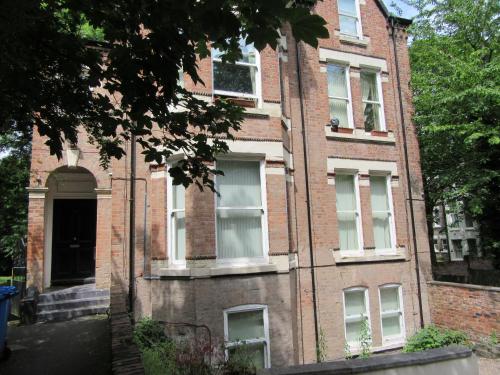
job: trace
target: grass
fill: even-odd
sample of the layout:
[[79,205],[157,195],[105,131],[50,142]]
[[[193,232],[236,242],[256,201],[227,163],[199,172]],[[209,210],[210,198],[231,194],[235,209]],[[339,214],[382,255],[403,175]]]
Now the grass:
[[[10,276],[0,276],[0,286],[3,286],[10,285],[12,277],[12,276],[8,275]],[[25,278],[22,276],[14,276],[14,281],[25,281]]]

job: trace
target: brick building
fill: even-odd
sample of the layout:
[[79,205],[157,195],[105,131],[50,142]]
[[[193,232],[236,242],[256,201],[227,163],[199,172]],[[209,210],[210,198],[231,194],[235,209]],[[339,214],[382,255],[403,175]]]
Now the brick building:
[[[321,340],[326,359],[342,358],[347,344],[353,354],[359,349],[358,335],[364,320],[368,323],[375,351],[399,348],[407,337],[429,318],[425,280],[430,278],[430,264],[417,139],[411,121],[411,100],[406,32],[409,21],[391,17],[380,0],[323,0],[313,9],[327,21],[331,38],[321,41],[317,49],[295,42],[285,27],[278,52],[267,48],[259,53],[250,46],[243,46],[243,59],[232,66],[222,65],[215,50],[209,58],[200,61],[200,75],[207,86],[194,86],[186,76],[184,86],[209,102],[217,95],[235,97],[246,107],[245,122],[230,145],[230,154],[219,157],[216,166],[226,174],[215,179],[220,197],[207,190],[172,186],[167,169],[183,156],[175,156],[162,165],[144,163],[138,150],[135,232],[135,313],[166,321],[205,324],[230,353],[247,338],[255,360],[263,367],[315,362],[317,342]],[[44,291],[56,284],[95,280],[96,288],[109,288],[112,282],[128,284],[128,213],[130,156],[112,162],[108,170],[100,169],[96,150],[82,133],[78,145],[65,150],[63,161],[50,156],[42,137],[34,135],[29,199],[28,284]]]

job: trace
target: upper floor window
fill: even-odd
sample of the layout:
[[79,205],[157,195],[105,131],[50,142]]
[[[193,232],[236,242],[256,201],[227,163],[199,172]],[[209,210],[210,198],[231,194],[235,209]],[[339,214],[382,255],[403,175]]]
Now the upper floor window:
[[363,325],[368,325],[368,330],[371,332],[368,303],[368,290],[365,288],[352,288],[344,291],[344,313],[345,335],[346,342],[350,347],[355,349],[359,348],[359,338],[364,329]]
[[390,185],[390,176],[370,176],[371,202],[372,208],[373,228],[374,242],[376,250],[391,250],[395,249],[395,236],[394,223]]
[[338,0],[339,19],[340,27],[340,32],[347,35],[361,39],[362,37],[359,4],[358,0]]
[[347,66],[344,66],[329,64],[327,69],[328,79],[328,90],[330,114],[330,119],[338,119],[340,127],[353,128],[351,97],[349,83],[349,70]]
[[402,293],[401,286],[397,285],[384,285],[379,288],[380,308],[383,343],[394,342],[399,342],[403,341],[404,335],[404,324],[402,302]]
[[222,170],[225,176],[216,176],[216,188],[218,192],[216,214],[217,256],[219,260],[226,260],[248,262],[260,258],[262,261],[267,253],[266,245],[267,241],[266,222],[265,188],[263,170],[263,161],[249,161],[219,160],[217,164],[217,169]]
[[242,54],[240,59],[233,63],[223,63],[221,57],[223,53],[217,49],[212,49],[213,75],[213,86],[215,94],[248,98],[259,99],[260,93],[260,58],[259,54],[252,44],[247,45],[242,38],[239,43]]
[[168,233],[169,241],[169,248],[171,263],[175,265],[181,265],[185,264],[185,246],[186,242],[185,211],[185,189],[183,185],[174,185],[170,176],[168,176],[167,198],[168,216],[168,225],[169,229]]
[[385,131],[385,123],[382,102],[382,93],[380,77],[380,73],[371,71],[362,71],[361,74],[362,100],[363,104],[364,126],[366,131],[370,131],[374,130],[381,131]]
[[357,176],[350,174],[339,174],[335,178],[336,200],[339,240],[339,246],[341,251],[354,251],[358,252],[362,249],[360,236],[361,230],[359,203],[359,190],[357,184]]
[[226,348],[226,356],[229,357],[240,355],[244,358],[250,359],[256,368],[263,368],[270,367],[270,363],[268,311],[267,306],[259,305],[246,305],[235,307],[224,311],[225,344]]

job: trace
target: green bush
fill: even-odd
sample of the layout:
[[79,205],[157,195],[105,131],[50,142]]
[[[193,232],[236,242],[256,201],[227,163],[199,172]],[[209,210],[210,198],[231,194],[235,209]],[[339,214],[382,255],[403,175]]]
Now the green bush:
[[456,344],[457,345],[464,345],[469,346],[470,344],[468,337],[464,332],[454,330],[437,328],[436,326],[431,325],[422,329],[408,339],[404,348],[403,347],[403,352],[414,352],[443,347]]
[[152,346],[142,348],[142,359],[146,375],[172,375],[177,374],[176,369],[176,360],[175,356],[176,350],[175,344],[171,341],[159,343]]
[[134,328],[134,340],[137,345],[141,351],[147,348],[151,348],[168,341],[166,336],[162,325],[156,321],[150,318],[146,317],[137,322]]

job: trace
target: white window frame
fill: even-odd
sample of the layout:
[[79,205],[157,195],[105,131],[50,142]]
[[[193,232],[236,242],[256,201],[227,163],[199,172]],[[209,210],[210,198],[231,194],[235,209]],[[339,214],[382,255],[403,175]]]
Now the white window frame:
[[212,96],[218,95],[235,97],[240,98],[255,99],[257,102],[257,107],[260,108],[262,107],[262,92],[261,69],[261,62],[260,53],[254,46],[255,52],[255,63],[249,63],[240,61],[236,61],[232,64],[243,66],[251,67],[255,67],[255,94],[241,93],[232,91],[220,90],[215,90],[214,71],[214,62],[218,62],[222,63],[222,59],[215,57],[213,53],[214,49],[211,50],[211,59],[212,91]]
[[[392,255],[396,254],[397,250],[397,243],[395,223],[394,212],[394,208],[392,188],[391,184],[392,176],[391,174],[383,173],[370,173],[370,177],[385,177],[386,185],[387,197],[389,205],[389,211],[376,211],[379,212],[385,212],[389,213],[389,224],[391,248],[379,249],[375,248],[375,252],[380,255]],[[372,219],[372,231],[373,229],[373,213],[374,211],[372,207],[371,213]],[[370,202],[371,200],[371,182],[370,184]]]
[[[341,11],[340,6],[340,1],[337,2],[337,6],[339,17],[339,29],[341,34],[344,35],[352,37],[357,38],[360,40],[364,39],[363,38],[362,25],[359,0],[354,0],[355,2],[355,6],[357,14],[355,15],[349,13],[345,13]],[[356,27],[357,35],[346,33],[341,30],[341,27],[340,16],[344,16],[357,19],[356,20]]]
[[[405,326],[404,308],[402,288],[401,284],[390,283],[379,286],[378,291],[380,318],[380,323],[382,339],[382,346],[388,345],[401,344],[405,342],[406,335]],[[389,289],[393,288],[398,288],[399,310],[390,311],[384,312],[382,311],[381,292],[382,289]],[[395,314],[399,314],[400,328],[401,334],[396,336],[384,336],[383,331],[383,317]]]
[[[343,100],[347,101],[348,121],[348,128],[353,129],[354,127],[353,111],[352,106],[351,86],[350,81],[350,66],[345,64],[339,63],[332,61],[327,61],[327,83],[328,81],[328,66],[335,66],[340,67],[345,69],[345,77],[347,89],[347,97],[333,96],[328,91],[328,100],[332,99]],[[329,107],[330,109],[330,102]]]
[[[269,326],[268,309],[268,305],[254,304],[249,304],[245,305],[241,305],[230,308],[224,310],[224,336],[225,356],[227,361],[229,354],[229,348],[240,346],[247,344],[255,344],[264,343],[266,349],[265,354],[265,368],[271,368],[270,343]],[[264,327],[264,339],[255,339],[232,342],[229,341],[229,337],[228,316],[233,313],[249,312],[253,312],[256,311],[262,311]]]
[[[214,203],[215,215],[215,230],[216,252],[216,262],[221,265],[242,266],[257,264],[265,264],[269,262],[268,216],[266,183],[265,160],[252,157],[247,158],[243,157],[219,157],[218,160],[239,162],[248,161],[258,162],[259,166],[261,186],[261,197],[262,207],[255,207],[251,206],[247,207],[239,207],[236,209],[254,209],[252,210],[260,209],[262,213],[261,219],[262,231],[262,256],[256,257],[224,258],[219,258],[217,220],[217,210],[222,209],[233,209],[230,207],[218,207],[218,200],[217,193],[214,193],[215,205]],[[217,176],[214,176],[214,183],[217,187]],[[215,163],[215,169],[217,169],[217,163]]]
[[[354,181],[355,196],[356,208],[356,221],[359,249],[340,250],[341,256],[362,256],[364,253],[364,249],[362,221],[362,216],[360,199],[359,180],[359,173],[351,171],[335,171],[335,178],[339,175],[348,175],[353,177]],[[337,231],[339,239],[339,248],[340,246],[340,232],[338,224],[338,210],[336,207],[337,223]],[[349,212],[347,211],[341,211],[344,212]]]
[[343,298],[343,308],[344,330],[344,339],[350,349],[356,351],[361,349],[358,342],[348,342],[347,337],[347,323],[352,322],[359,321],[359,318],[355,316],[346,316],[346,299],[345,297],[346,293],[353,292],[363,291],[364,295],[366,310],[366,317],[368,321],[368,325],[370,333],[371,338],[371,342],[373,342],[373,332],[372,328],[371,323],[370,309],[368,287],[352,287],[344,289],[342,294]]
[[[178,161],[173,161],[167,165],[167,244],[169,259],[169,264],[174,267],[185,268],[186,266],[186,258],[179,260],[175,259],[175,236],[173,228],[173,222],[172,217],[175,212],[182,212],[186,213],[185,208],[183,209],[173,209],[173,180],[170,175],[169,170]],[[187,230],[186,232],[186,241],[187,239]],[[185,221],[186,219],[186,214],[185,215]]]
[[[450,241],[451,249],[450,247],[451,257],[451,261],[463,261],[464,259],[464,251],[463,240],[460,238],[456,238],[458,239],[451,239]],[[456,241],[460,242],[461,253],[461,257],[458,257],[457,254],[455,246]]]
[[[363,95],[361,95],[362,105],[366,104],[378,104],[379,108],[380,129],[373,129],[376,131],[383,131],[383,132],[387,131],[385,117],[385,113],[383,97],[383,93],[381,75],[382,74],[380,70],[375,68],[369,67],[362,67],[360,74],[360,84],[362,87],[362,78],[361,73],[363,72],[375,74],[376,83],[379,100],[377,101],[367,100],[363,99]],[[364,118],[363,119],[363,129],[364,127]],[[364,112],[362,116],[364,117]]]

